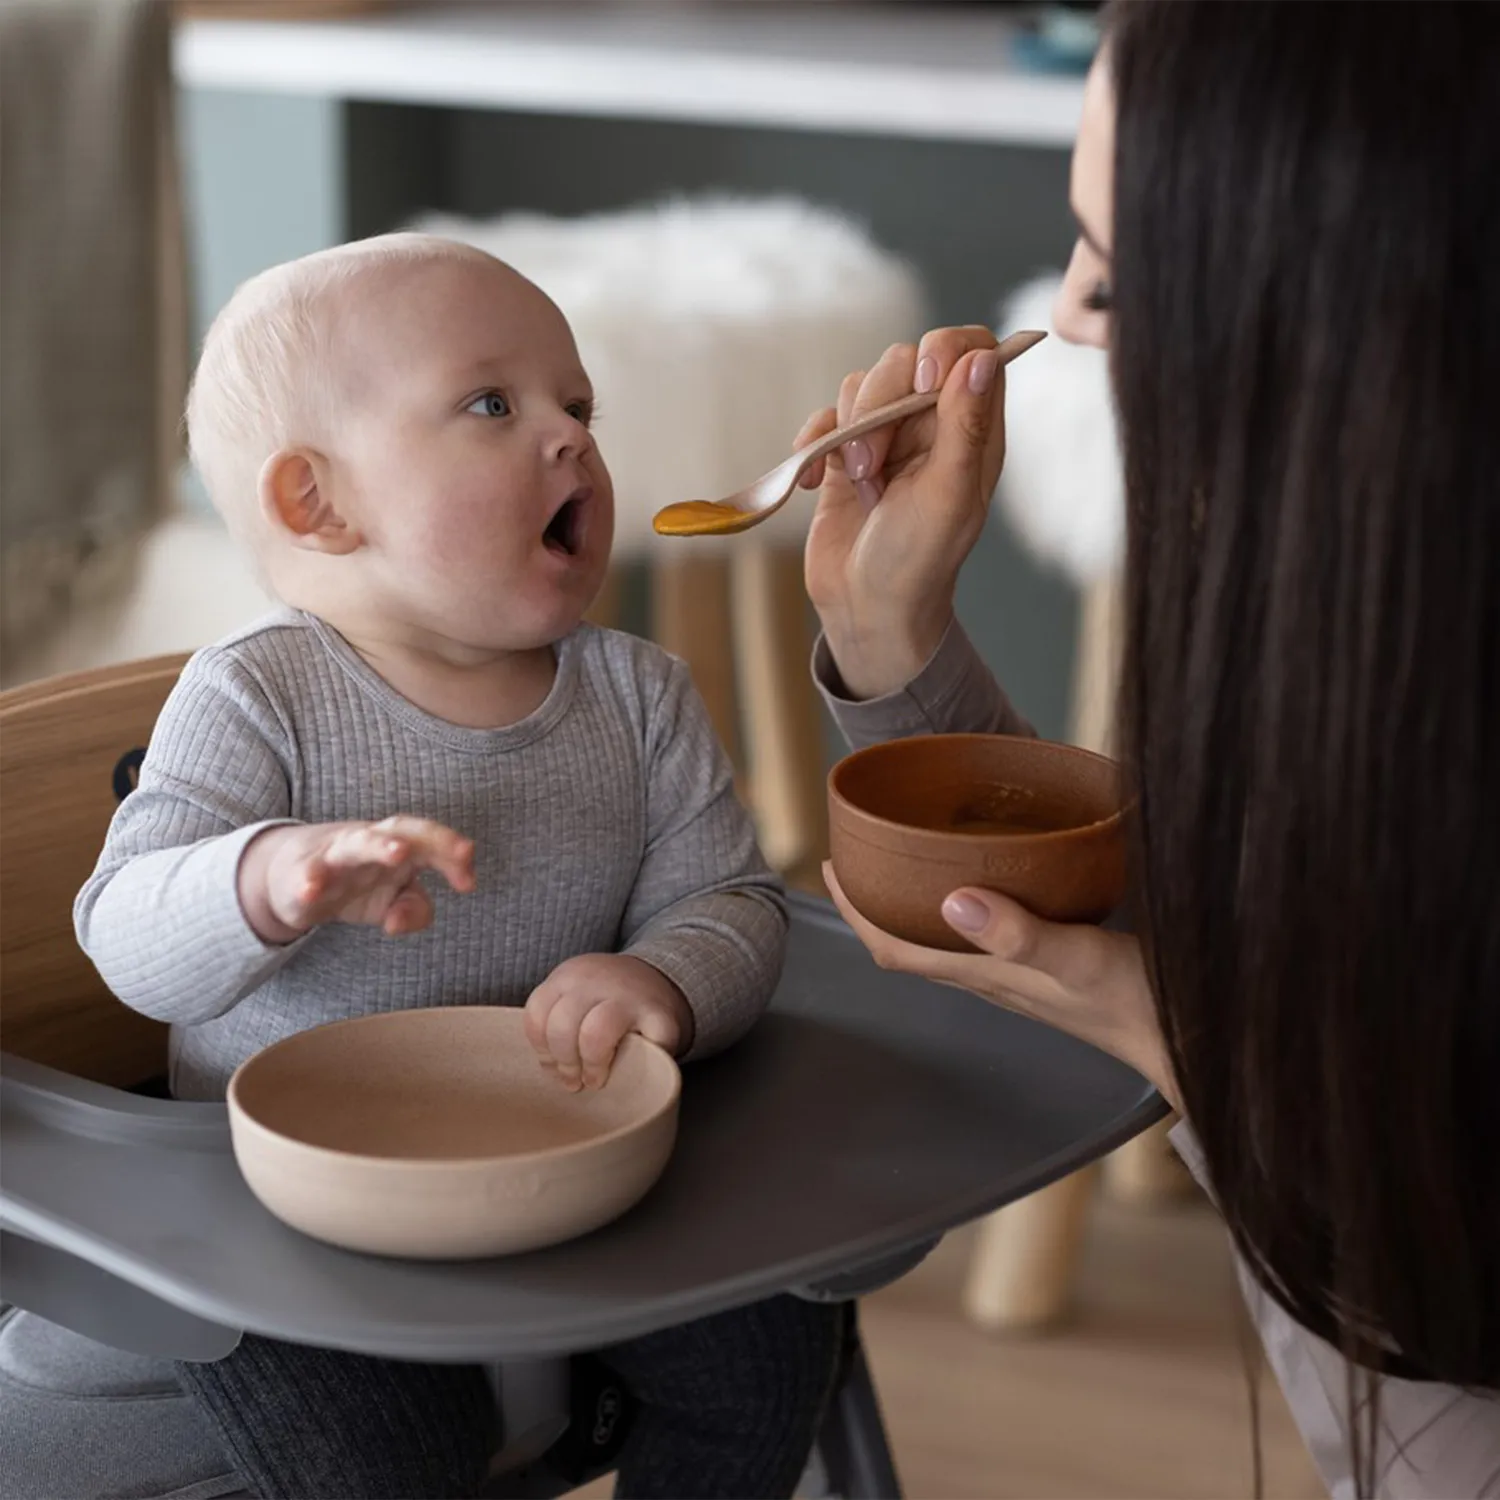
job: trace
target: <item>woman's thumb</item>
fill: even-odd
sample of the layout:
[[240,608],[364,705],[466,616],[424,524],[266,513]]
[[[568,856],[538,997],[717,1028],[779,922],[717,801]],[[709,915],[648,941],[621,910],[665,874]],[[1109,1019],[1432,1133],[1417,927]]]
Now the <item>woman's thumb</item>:
[[943,902],[942,915],[950,926],[978,948],[1008,961],[1021,963],[1034,946],[1039,925],[1038,920],[1018,903],[999,893],[976,889],[963,889],[951,893]]

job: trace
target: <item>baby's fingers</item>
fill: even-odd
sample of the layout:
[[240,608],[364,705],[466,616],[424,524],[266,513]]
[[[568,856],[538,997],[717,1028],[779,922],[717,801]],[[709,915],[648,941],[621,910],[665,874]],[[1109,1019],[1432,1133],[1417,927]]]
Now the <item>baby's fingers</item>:
[[545,1026],[547,1050],[563,1084],[576,1093],[582,1086],[582,1062],[580,1052],[580,1033],[585,1019],[596,1003],[592,997],[577,993],[564,993],[550,1009]]
[[381,925],[384,933],[389,936],[409,935],[423,930],[431,924],[435,913],[431,899],[421,886],[413,882],[398,894],[387,910]]
[[382,825],[352,824],[338,830],[323,850],[309,860],[309,870],[321,868],[323,885],[328,885],[332,873],[352,870],[365,866],[376,866],[387,869],[395,869],[407,861],[411,853],[409,841],[396,835]]
[[523,1011],[524,1028],[527,1039],[544,1066],[553,1066],[553,1060],[547,1044],[547,1024],[551,1010],[561,998],[561,989],[549,979],[536,988],[529,997]]
[[549,979],[532,992],[525,1007],[524,1020],[526,1034],[543,1067],[556,1071],[561,1081],[574,1092],[581,1088],[581,1063],[579,1051],[579,1033],[584,1019],[594,1003],[586,996],[569,990],[555,979]]
[[295,927],[310,927],[334,917],[347,894],[348,868],[330,864],[325,850],[307,856],[289,871],[276,877],[275,885],[285,894],[278,898],[273,890],[273,904],[282,918]]
[[430,819],[398,814],[370,827],[370,833],[375,837],[403,847],[403,858],[409,858],[417,867],[434,870],[442,876],[455,891],[470,891],[474,884],[474,846],[471,840]]
[[596,1089],[602,1087],[607,1079],[620,1044],[633,1027],[629,1008],[620,1001],[606,1001],[589,1011],[582,1021],[579,1033],[579,1053],[584,1087]]

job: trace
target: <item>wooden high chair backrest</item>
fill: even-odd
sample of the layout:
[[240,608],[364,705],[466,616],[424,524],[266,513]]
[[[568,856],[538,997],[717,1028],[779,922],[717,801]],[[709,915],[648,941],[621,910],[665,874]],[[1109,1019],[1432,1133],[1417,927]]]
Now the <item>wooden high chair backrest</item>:
[[28,684],[0,693],[0,1049],[92,1080],[123,1087],[158,1077],[166,1072],[166,1027],[130,1010],[113,997],[75,941],[72,919],[73,899],[94,868],[117,803],[130,789],[155,722],[188,657],[175,654]]

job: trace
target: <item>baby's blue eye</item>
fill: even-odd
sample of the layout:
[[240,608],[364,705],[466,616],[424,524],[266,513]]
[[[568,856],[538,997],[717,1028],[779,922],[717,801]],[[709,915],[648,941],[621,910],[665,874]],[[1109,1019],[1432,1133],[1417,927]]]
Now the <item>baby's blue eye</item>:
[[474,414],[492,417],[502,417],[510,414],[510,407],[505,397],[497,392],[488,392],[474,400],[465,410]]

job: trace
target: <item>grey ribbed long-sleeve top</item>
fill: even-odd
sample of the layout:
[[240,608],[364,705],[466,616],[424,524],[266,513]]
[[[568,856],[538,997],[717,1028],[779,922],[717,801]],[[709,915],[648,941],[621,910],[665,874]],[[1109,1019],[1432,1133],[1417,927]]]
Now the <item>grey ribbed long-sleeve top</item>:
[[[520,723],[492,730],[465,728],[431,717],[395,692],[322,620],[284,610],[192,658],[155,727],[136,790],[119,807],[97,867],[74,906],[77,937],[112,990],[131,1007],[171,1023],[171,1086],[179,1098],[221,1098],[235,1066],[263,1047],[314,1024],[385,1010],[456,1004],[521,1004],[561,961],[583,953],[625,951],[655,966],[681,988],[695,1016],[694,1057],[725,1047],[749,1028],[765,1007],[781,971],[787,924],[781,886],[760,857],[750,820],[734,795],[731,769],[683,664],[649,643],[584,625],[559,644],[556,677],[545,703]],[[475,840],[476,890],[463,896],[432,880],[435,920],[423,933],[390,939],[371,927],[328,923],[287,947],[264,944],[247,924],[235,889],[239,858],[254,835],[274,821],[377,820],[400,812],[434,818]]]

